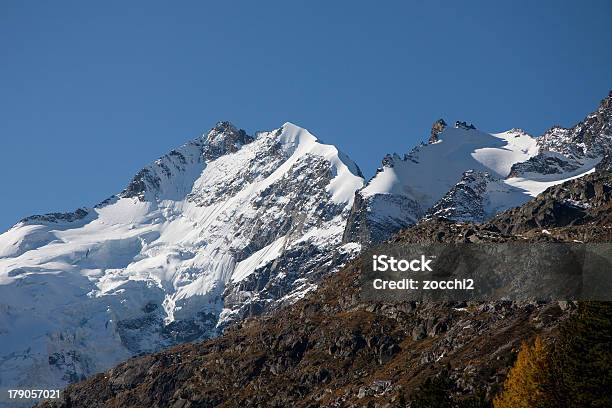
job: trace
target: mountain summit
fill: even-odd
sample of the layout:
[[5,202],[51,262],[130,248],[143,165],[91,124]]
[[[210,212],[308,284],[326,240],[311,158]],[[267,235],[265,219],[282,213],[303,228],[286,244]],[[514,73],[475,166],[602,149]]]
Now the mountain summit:
[[368,245],[382,242],[394,233],[415,223],[423,217],[444,217],[458,221],[482,222],[507,209],[523,204],[549,187],[594,171],[596,166],[609,166],[612,149],[612,91],[601,103],[597,110],[568,130],[556,126],[537,139],[517,128],[501,133],[486,133],[463,121],[457,121],[454,128],[449,128],[443,120],[435,121],[428,144],[420,144],[402,158],[397,154],[385,156],[382,167],[366,185],[357,192],[344,235],[344,242],[357,242]]
[[355,246],[341,247],[341,238],[355,192],[364,184],[357,166],[333,146],[322,144],[309,131],[289,123],[273,131],[250,136],[227,122],[219,122],[208,134],[195,139],[161,157],[139,171],[124,190],[93,208],[80,209],[73,213],[28,217],[0,236],[0,341],[0,383],[54,388],[109,367],[130,356],[153,351],[172,344],[215,336],[224,326],[237,319],[270,310],[298,298],[314,288],[321,276],[334,270],[353,254]]

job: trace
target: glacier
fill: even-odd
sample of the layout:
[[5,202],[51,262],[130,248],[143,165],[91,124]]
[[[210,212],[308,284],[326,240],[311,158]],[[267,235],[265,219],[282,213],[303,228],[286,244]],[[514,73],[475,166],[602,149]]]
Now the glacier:
[[208,133],[176,149],[142,169],[122,192],[91,208],[83,208],[69,214],[50,214],[25,218],[0,237],[0,386],[56,388],[103,370],[131,356],[154,351],[173,344],[203,339],[216,335],[231,322],[290,302],[316,287],[321,275],[334,270],[359,251],[355,245],[342,245],[341,238],[355,193],[365,183],[357,165],[333,146],[322,144],[308,131],[290,123],[270,132],[259,132],[254,138],[226,122],[220,122]]

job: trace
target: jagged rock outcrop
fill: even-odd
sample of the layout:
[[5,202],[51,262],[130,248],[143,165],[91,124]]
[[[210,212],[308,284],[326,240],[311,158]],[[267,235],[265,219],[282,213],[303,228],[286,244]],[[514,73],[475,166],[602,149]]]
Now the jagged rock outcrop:
[[467,124],[467,122],[463,121],[456,121],[455,124],[455,128],[461,128],[459,129],[469,130],[476,129],[476,127],[472,124]]
[[86,217],[90,212],[90,210],[86,208],[79,208],[73,212],[65,213],[52,213],[41,215],[35,215],[27,217],[18,222],[23,224],[34,223],[38,223],[42,222],[47,223],[60,223],[64,222],[71,223],[75,221],[80,220]]
[[438,141],[438,136],[447,126],[446,122],[441,118],[435,122],[433,123],[429,138],[428,143],[434,143]]
[[477,172],[470,170],[463,174],[461,180],[439,201],[431,208],[428,211],[425,217],[428,218],[442,217],[458,221],[468,221],[481,222],[485,220],[488,215],[487,209],[486,196],[488,185],[497,181],[490,176],[488,172]]
[[587,167],[593,167],[608,153],[612,150],[612,91],[602,100],[597,110],[589,115],[582,121],[571,128],[563,128],[556,125],[537,139],[539,154],[524,162],[515,164],[512,168],[509,177],[523,177],[531,173],[544,174],[557,174],[578,171]]
[[237,152],[242,146],[252,142],[254,138],[246,133],[243,129],[238,129],[229,122],[225,121],[217,123],[213,129],[207,134],[206,142],[203,146],[203,155],[206,160],[212,160],[228,154]]
[[572,226],[609,227],[612,223],[612,172],[605,170],[601,170],[547,189],[544,193],[520,207],[510,210],[498,215],[491,220],[490,224],[495,226],[503,233],[516,234],[535,229],[544,229],[553,226],[559,227]]

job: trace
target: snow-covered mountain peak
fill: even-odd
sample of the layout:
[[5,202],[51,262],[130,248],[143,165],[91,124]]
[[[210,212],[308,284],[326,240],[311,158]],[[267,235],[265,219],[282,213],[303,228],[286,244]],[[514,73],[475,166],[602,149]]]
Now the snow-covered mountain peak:
[[516,136],[516,135],[520,136],[525,135],[529,136],[533,138],[530,134],[521,128],[513,128],[503,133],[511,134]]
[[298,154],[305,154],[311,152],[318,154],[320,154],[326,151],[331,152],[333,149],[337,154],[337,149],[331,145],[326,145],[317,139],[318,138],[306,129],[290,122],[285,122],[282,126],[275,131],[270,132],[283,147],[287,151],[291,153],[298,152]]
[[292,152],[299,149],[301,153],[305,153],[315,145],[319,143],[317,138],[307,130],[290,122],[286,122],[275,132],[271,132],[278,138],[278,142],[280,143]]
[[429,143],[421,143],[402,158],[395,154],[385,156],[382,166],[364,188],[359,190],[343,237],[345,242],[376,243],[388,238],[393,232],[413,224],[427,214],[445,215],[454,214],[461,218],[471,217],[475,220],[482,220],[503,209],[517,205],[529,199],[532,192],[522,186],[515,186],[503,180],[509,175],[514,164],[528,160],[539,153],[537,139],[518,129],[493,134],[484,132],[465,122],[457,121],[455,127],[447,127],[443,121],[436,121],[432,127]]
[[537,139],[538,154],[526,161],[514,164],[508,177],[510,183],[528,190],[533,197],[556,181],[581,175],[591,170],[605,157],[612,151],[612,91],[605,97],[595,111],[586,116],[584,120],[569,128],[554,126]]
[[456,127],[446,127],[437,134],[437,140],[433,143],[417,145],[403,160],[396,155],[387,155],[383,167],[360,193],[366,196],[389,193],[409,196],[427,206],[431,205],[445,194],[459,179],[466,169],[489,172],[499,177],[507,176],[513,163],[525,160],[537,153],[535,139],[528,135],[510,131],[491,135],[467,125]]
[[523,203],[551,186],[595,171],[596,166],[607,168],[612,156],[612,91],[596,110],[572,128],[554,127],[537,139],[517,127],[502,133],[486,133],[463,121],[455,121],[455,127],[448,127],[443,120],[434,122],[428,144],[421,143],[401,159],[396,155],[385,155],[382,166],[364,188],[358,191],[343,238],[345,242],[376,243],[388,238],[391,234],[414,223],[427,214],[450,216],[459,219],[481,221],[500,211]]
[[208,160],[213,160],[223,155],[235,152],[244,145],[254,141],[253,137],[249,136],[243,129],[239,129],[229,122],[225,121],[221,121],[216,124],[206,136],[203,148],[203,155]]
[[217,135],[231,134],[235,134],[239,132],[239,129],[229,121],[218,121],[215,125],[207,134],[203,135],[203,138],[210,140],[214,139]]
[[[128,185],[118,196],[122,198],[137,198],[142,201],[157,201],[166,199],[177,200],[182,200],[191,190],[195,181],[200,175],[208,162],[215,160],[223,156],[237,152],[243,146],[252,142],[254,138],[241,129],[237,128],[229,122],[223,121],[217,123],[208,133],[192,140],[162,156],[139,171]],[[104,205],[113,200],[108,200],[100,204]]]
[[[331,272],[349,258],[357,247],[343,248],[341,239],[355,193],[364,183],[357,165],[334,146],[321,143],[307,130],[287,122],[281,128],[252,137],[227,122],[220,122],[204,137],[198,137],[164,155],[139,171],[124,191],[93,208],[80,209],[72,213],[30,217],[0,236],[0,309],[9,311],[0,315],[0,383],[26,386],[36,372],[46,379],[34,384],[54,387],[105,368],[136,353],[150,352],[167,345],[214,336],[222,327],[246,315],[259,313],[296,300],[315,287],[321,276]],[[25,345],[23,339],[34,339]]]
[[364,188],[358,191],[343,238],[345,242],[375,243],[386,239],[391,233],[415,223],[460,180],[464,172],[471,169],[477,172],[487,172],[493,177],[501,178],[506,176],[514,162],[526,159],[537,152],[530,147],[536,143],[530,136],[510,133],[492,134],[486,133],[460,121],[457,127],[443,126],[441,122],[437,127],[434,140],[427,144],[421,143],[402,158],[397,155],[387,155],[383,161],[383,166],[367,184]]
[[340,203],[347,202],[352,204],[355,190],[363,186],[363,177],[361,171],[355,162],[351,160],[348,156],[340,151],[333,145],[329,145],[322,143],[311,133],[307,130],[290,122],[286,122],[281,128],[276,131],[270,133],[277,136],[279,142],[294,155],[298,156],[305,155],[312,155],[322,157],[332,165],[333,178],[328,188],[334,202]]

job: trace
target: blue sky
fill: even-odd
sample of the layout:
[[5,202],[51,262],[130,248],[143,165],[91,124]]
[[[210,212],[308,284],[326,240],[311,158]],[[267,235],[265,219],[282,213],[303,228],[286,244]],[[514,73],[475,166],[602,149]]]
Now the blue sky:
[[128,1],[0,1],[0,231],[27,215],[91,206],[123,188],[139,168],[178,145],[207,131],[218,120],[229,120],[250,132],[277,128],[287,120],[308,128],[325,142],[336,144],[359,164],[370,177],[386,152],[406,152],[416,143],[427,138],[432,122],[441,116],[449,122],[462,119],[491,132],[519,126],[537,136],[553,124],[570,126],[584,117],[612,87],[612,24],[612,1],[569,2],[555,1],[474,2],[244,1],[210,2]]

